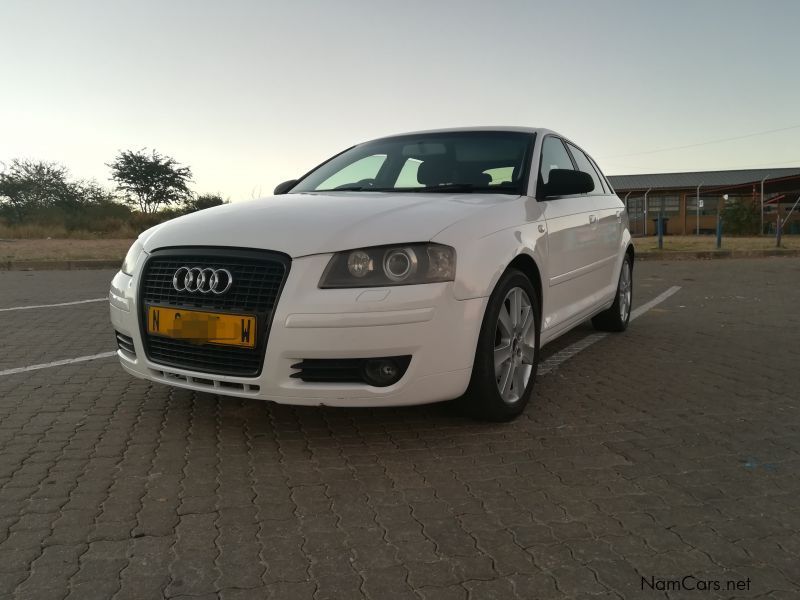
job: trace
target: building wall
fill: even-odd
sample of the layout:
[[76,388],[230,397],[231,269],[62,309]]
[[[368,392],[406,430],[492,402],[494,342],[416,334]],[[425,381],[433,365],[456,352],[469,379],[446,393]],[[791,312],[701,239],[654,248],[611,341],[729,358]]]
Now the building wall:
[[[634,191],[616,190],[620,198],[625,199],[628,210],[632,235],[655,235],[657,231],[655,221],[661,212],[665,220],[665,231],[667,235],[691,235],[696,233],[698,229],[702,233],[712,233],[716,232],[717,211],[722,208],[722,191],[715,190],[713,195],[701,193],[700,198],[702,205],[698,212],[696,190],[671,190],[652,192],[647,195],[647,210],[645,214],[644,191]],[[765,234],[775,233],[776,213],[779,209],[782,219],[786,218],[800,193],[800,189],[790,189],[798,184],[794,183],[783,190],[775,189],[765,194],[765,201],[780,195],[785,196],[778,205],[765,204]],[[747,185],[728,192],[729,201],[759,203],[760,193],[756,193],[756,188]],[[782,232],[788,234],[800,234],[800,204],[792,214]]]

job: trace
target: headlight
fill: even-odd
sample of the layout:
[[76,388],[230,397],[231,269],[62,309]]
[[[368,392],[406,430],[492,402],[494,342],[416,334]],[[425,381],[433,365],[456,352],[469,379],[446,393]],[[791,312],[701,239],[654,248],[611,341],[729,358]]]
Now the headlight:
[[319,282],[319,288],[351,288],[417,284],[450,281],[455,278],[456,254],[452,247],[430,243],[401,244],[358,249],[337,253],[332,257]]
[[122,272],[128,275],[132,275],[137,263],[144,251],[143,248],[143,244],[137,239],[132,245],[126,255],[121,268]]

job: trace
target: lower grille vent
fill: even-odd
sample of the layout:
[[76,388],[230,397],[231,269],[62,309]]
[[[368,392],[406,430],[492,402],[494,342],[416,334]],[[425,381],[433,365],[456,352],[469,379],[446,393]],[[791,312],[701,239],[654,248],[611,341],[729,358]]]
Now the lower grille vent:
[[117,344],[119,349],[132,356],[136,356],[133,340],[130,336],[127,336],[119,332],[115,332]]
[[290,376],[311,383],[360,383],[378,387],[385,387],[393,384],[400,380],[405,373],[410,363],[411,355],[404,356],[336,359],[305,359],[291,366],[298,371]]
[[291,366],[299,371],[290,376],[301,379],[306,382],[353,382],[364,383],[361,374],[361,359],[306,359]]

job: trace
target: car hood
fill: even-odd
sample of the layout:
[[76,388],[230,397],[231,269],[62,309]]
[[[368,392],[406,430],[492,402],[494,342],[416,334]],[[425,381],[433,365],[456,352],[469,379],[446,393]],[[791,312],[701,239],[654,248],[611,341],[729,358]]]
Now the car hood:
[[313,193],[281,195],[207,209],[168,221],[154,228],[144,241],[145,250],[151,252],[159,248],[182,246],[220,246],[265,249],[283,252],[293,257],[339,251],[376,245],[427,241],[444,229],[480,211],[516,197],[502,194],[445,194],[358,192],[339,192],[332,194]]

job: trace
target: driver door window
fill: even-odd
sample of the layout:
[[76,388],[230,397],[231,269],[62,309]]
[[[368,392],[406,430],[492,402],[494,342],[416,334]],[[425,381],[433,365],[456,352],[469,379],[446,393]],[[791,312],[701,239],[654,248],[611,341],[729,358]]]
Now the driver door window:
[[552,169],[559,169],[574,170],[572,161],[562,141],[558,138],[551,136],[547,136],[543,142],[541,156],[540,175],[542,184],[547,184],[549,180],[549,174]]

